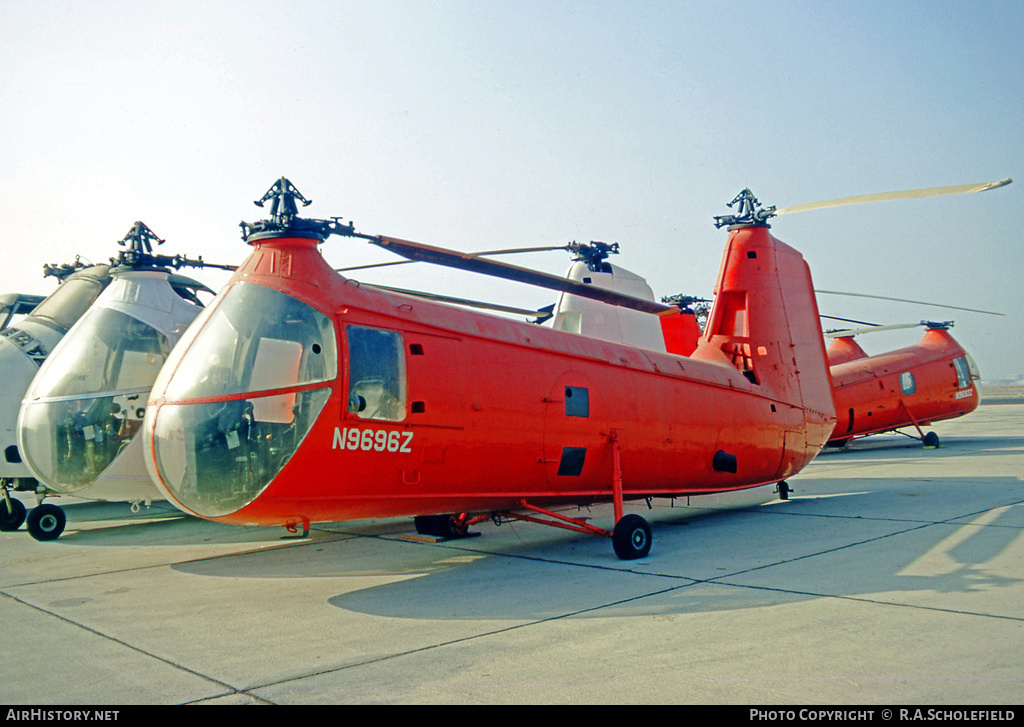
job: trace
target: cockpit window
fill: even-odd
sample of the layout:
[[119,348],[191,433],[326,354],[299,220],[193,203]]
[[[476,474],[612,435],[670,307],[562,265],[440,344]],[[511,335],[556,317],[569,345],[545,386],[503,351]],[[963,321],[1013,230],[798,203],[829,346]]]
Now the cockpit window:
[[281,394],[189,404],[168,404],[160,407],[154,424],[155,453],[160,477],[178,502],[194,512],[207,517],[218,517],[234,512],[254,500],[289,461],[318,417],[330,395],[330,387]]
[[957,385],[960,390],[971,386],[971,373],[967,362],[965,358],[961,357],[953,360],[954,367],[957,375]]
[[103,289],[103,282],[90,278],[69,278],[32,311],[32,316],[52,321],[56,325],[66,330],[70,328],[89,307]]
[[255,284],[240,283],[231,288],[213,312],[190,346],[168,386],[166,396],[169,401],[263,391],[331,380],[337,375],[336,345],[333,324],[329,318],[309,305],[279,291]]
[[349,358],[349,386],[348,411],[360,418],[399,421],[405,418],[406,398],[406,382],[403,340],[401,334],[391,331],[354,326],[347,326],[346,330]]
[[122,312],[103,307],[90,310],[83,319],[75,335],[64,340],[60,356],[53,357],[31,390],[32,398],[42,398],[119,391],[151,386],[169,352],[169,340],[154,328]]

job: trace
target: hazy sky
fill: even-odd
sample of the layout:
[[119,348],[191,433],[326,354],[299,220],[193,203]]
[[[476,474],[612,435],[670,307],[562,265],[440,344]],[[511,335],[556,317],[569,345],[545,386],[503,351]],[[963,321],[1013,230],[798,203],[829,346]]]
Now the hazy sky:
[[[107,260],[136,219],[167,240],[161,251],[238,264],[248,252],[237,225],[266,215],[251,203],[284,174],[313,202],[307,216],[351,218],[358,229],[467,250],[598,240],[621,243],[616,263],[646,277],[657,294],[710,295],[726,234],[711,225],[738,191],[749,186],[764,204],[781,206],[862,193],[1018,178],[1010,187],[980,194],[817,211],[777,219],[772,232],[805,254],[818,287],[939,302],[1003,312],[1005,317],[822,296],[821,312],[880,323],[956,319],[955,336],[972,352],[987,380],[1024,375],[1021,229],[1024,194],[1024,2],[1004,2],[830,2],[477,0],[473,2],[389,0],[143,2],[0,0],[0,238],[3,244],[0,292],[49,292],[56,283],[40,276],[43,263]],[[361,273],[364,280],[538,307],[553,301],[555,294],[420,264]],[[335,266],[391,259],[365,243],[334,238],[323,251]],[[909,345],[921,334],[903,331],[863,338],[869,353]],[[561,252],[506,259],[561,275],[570,262]],[[197,270],[193,276],[219,288],[225,276]]]

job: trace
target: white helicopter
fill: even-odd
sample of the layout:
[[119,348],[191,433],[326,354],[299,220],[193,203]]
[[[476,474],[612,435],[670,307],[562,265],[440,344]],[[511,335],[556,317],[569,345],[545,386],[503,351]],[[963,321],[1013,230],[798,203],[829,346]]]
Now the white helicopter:
[[10,491],[36,491],[39,484],[24,463],[17,441],[17,419],[23,396],[45,360],[69,330],[103,291],[110,279],[110,264],[86,265],[76,261],[74,265],[44,265],[44,274],[54,276],[63,282],[46,298],[9,294],[0,299],[0,314],[3,318],[3,327],[0,331],[0,368],[4,373],[4,385],[0,390],[0,481],[0,531],[17,530],[26,520],[26,509],[23,503],[10,495]]
[[41,368],[24,396],[18,421],[18,440],[22,458],[32,474],[41,484],[38,505],[28,514],[26,528],[37,541],[59,538],[67,519],[59,506],[41,501],[52,494],[73,495],[87,499],[131,502],[134,511],[141,505],[164,499],[150,479],[142,459],[141,439],[134,436],[141,424],[150,388],[169,351],[204,307],[199,294],[215,295],[206,285],[171,271],[183,266],[228,268],[182,257],[152,254],[152,243],[164,243],[146,225],[137,221],[121,243],[127,246],[110,272],[111,284],[59,344]]

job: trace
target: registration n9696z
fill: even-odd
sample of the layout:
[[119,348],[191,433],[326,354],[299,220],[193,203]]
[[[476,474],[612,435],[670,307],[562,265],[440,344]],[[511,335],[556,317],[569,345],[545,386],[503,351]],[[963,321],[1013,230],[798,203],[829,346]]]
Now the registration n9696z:
[[332,449],[341,449],[366,451],[408,453],[412,453],[411,444],[414,433],[405,431],[348,427],[343,428],[335,427]]

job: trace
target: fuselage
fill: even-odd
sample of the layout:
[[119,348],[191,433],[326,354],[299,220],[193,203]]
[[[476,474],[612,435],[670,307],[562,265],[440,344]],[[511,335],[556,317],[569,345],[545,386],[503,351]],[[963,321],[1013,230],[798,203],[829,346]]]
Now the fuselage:
[[[620,463],[624,498],[726,491],[776,482],[799,471],[821,449],[834,423],[829,383],[809,274],[800,256],[759,227],[734,233],[718,283],[731,305],[704,342],[704,350],[688,358],[595,339],[373,289],[337,275],[324,261],[313,238],[281,237],[263,240],[173,352],[154,386],[145,421],[147,461],[155,481],[173,503],[196,515],[236,523],[281,524],[451,512],[483,512],[513,509],[524,501],[546,506],[611,499],[615,461]],[[758,340],[787,329],[796,314],[813,323],[795,339]],[[799,357],[816,380],[801,386],[786,367]],[[750,348],[757,376],[736,363],[732,350]],[[803,293],[798,301],[778,283],[793,276]]]

